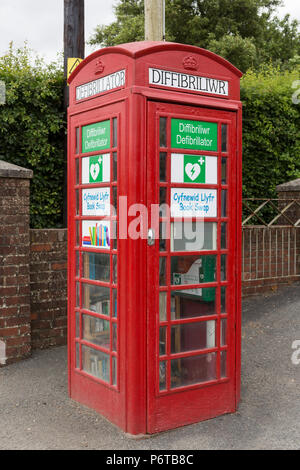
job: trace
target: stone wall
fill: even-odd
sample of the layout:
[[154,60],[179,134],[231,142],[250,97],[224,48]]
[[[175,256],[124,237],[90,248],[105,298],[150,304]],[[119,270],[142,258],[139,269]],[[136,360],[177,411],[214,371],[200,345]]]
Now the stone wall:
[[30,247],[29,216],[31,171],[0,161],[0,332],[1,352],[0,363],[9,363],[31,356],[31,330],[30,307]]
[[66,344],[67,338],[67,229],[61,229],[33,230],[30,231],[30,298],[31,320],[31,332],[32,348],[39,348],[41,349],[59,345]]

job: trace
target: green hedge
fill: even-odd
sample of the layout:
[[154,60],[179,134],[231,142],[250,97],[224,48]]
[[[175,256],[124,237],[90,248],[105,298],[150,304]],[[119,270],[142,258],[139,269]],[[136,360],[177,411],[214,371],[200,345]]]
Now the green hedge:
[[248,71],[241,80],[241,99],[243,103],[243,197],[250,197],[261,198],[276,197],[275,185],[300,177],[300,104],[294,104],[292,98],[296,90],[291,85],[300,78],[300,68],[290,71],[281,71],[271,66],[267,66],[259,72]]
[[16,51],[10,46],[9,52],[4,56],[0,58],[0,80],[4,81],[6,86],[6,104],[0,106],[0,154],[7,161],[33,170],[34,176],[31,185],[31,226],[35,228],[57,227],[62,226],[63,218],[63,209],[64,153],[63,148],[66,123],[63,106],[63,93],[64,81],[62,64],[58,63],[47,65],[39,59],[32,60],[32,55],[26,46]]

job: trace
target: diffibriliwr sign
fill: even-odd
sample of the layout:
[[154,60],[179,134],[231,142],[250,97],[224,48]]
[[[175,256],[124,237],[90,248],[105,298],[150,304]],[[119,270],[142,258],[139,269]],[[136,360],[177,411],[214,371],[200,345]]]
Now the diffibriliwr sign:
[[149,68],[149,84],[173,88],[177,88],[189,91],[196,92],[219,95],[220,96],[228,96],[229,92],[229,86],[228,81],[224,80],[183,73],[158,69],[154,68]]

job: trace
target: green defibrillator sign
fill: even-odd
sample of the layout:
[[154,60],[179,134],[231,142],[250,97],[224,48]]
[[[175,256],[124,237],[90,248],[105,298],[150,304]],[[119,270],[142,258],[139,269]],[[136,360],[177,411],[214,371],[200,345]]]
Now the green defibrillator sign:
[[102,163],[103,161],[103,157],[101,156],[94,156],[89,158],[89,183],[102,182],[103,180],[103,167]]
[[85,153],[98,151],[110,148],[110,120],[96,123],[82,127],[82,152]]
[[206,164],[206,156],[184,155],[184,183],[206,183],[206,174],[205,170]]
[[217,123],[199,121],[178,119],[171,119],[171,144],[172,148],[177,148],[212,151],[217,151],[218,147],[218,127]]

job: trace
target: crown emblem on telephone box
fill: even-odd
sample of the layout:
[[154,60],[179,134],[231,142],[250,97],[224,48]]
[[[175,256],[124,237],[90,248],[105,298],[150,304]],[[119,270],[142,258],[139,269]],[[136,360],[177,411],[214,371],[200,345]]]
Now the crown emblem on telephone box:
[[96,75],[101,74],[104,70],[105,67],[102,61],[101,60],[100,58],[99,60],[97,60],[95,69],[95,73]]
[[197,70],[198,66],[197,59],[195,57],[191,56],[188,56],[183,59],[183,66],[185,69],[192,70]]

